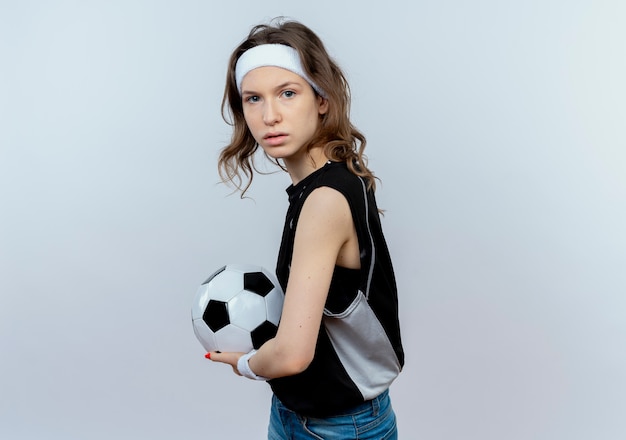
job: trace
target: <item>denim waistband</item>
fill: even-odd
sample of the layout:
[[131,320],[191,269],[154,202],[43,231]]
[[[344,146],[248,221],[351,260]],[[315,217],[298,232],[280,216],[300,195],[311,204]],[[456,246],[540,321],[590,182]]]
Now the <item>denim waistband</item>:
[[[370,411],[376,416],[379,412],[380,408],[386,404],[389,397],[389,390],[387,389],[376,397],[336,414],[324,418],[342,417],[344,416],[355,415]],[[273,399],[283,410],[294,412],[286,407],[274,394]]]
[[377,415],[380,409],[386,399],[388,399],[389,390],[387,389],[376,397],[370,400],[364,402],[354,407],[333,416],[339,416],[354,415],[371,410],[375,416]]

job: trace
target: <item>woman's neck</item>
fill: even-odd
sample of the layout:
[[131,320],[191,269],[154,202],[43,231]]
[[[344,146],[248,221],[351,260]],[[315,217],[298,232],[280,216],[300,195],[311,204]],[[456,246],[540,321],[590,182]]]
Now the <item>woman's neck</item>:
[[285,166],[291,178],[293,184],[295,185],[312,173],[325,165],[328,160],[324,153],[322,148],[313,148],[308,152],[304,153],[301,157],[284,159]]

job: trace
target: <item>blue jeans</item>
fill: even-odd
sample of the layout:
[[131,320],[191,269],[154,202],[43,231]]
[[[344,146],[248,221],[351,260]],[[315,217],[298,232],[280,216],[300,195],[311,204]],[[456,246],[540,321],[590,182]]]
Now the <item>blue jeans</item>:
[[314,418],[301,416],[285,407],[276,396],[273,395],[268,433],[268,440],[314,440],[318,439],[329,440],[397,440],[398,436],[397,432],[396,419],[387,390],[375,398],[357,406],[343,414],[326,418]]

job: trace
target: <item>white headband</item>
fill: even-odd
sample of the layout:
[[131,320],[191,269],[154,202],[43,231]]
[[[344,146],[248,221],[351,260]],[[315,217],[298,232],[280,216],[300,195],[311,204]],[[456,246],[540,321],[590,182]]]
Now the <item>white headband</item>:
[[281,44],[263,44],[247,50],[240,56],[236,64],[235,73],[237,87],[241,95],[242,87],[242,81],[246,74],[252,70],[260,67],[271,66],[283,68],[297,74],[307,81],[319,95],[325,96],[324,91],[310,79],[303,68],[298,52],[293,48],[289,46]]

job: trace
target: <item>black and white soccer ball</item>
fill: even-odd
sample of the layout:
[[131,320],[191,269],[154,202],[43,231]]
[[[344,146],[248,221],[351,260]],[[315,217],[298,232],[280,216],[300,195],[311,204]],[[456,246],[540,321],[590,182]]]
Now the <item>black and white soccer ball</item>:
[[192,305],[192,321],[195,334],[206,351],[239,352],[248,352],[253,349],[257,349],[276,334],[283,306],[284,294],[274,275],[259,266],[247,264],[229,264],[216,271],[199,287]]

